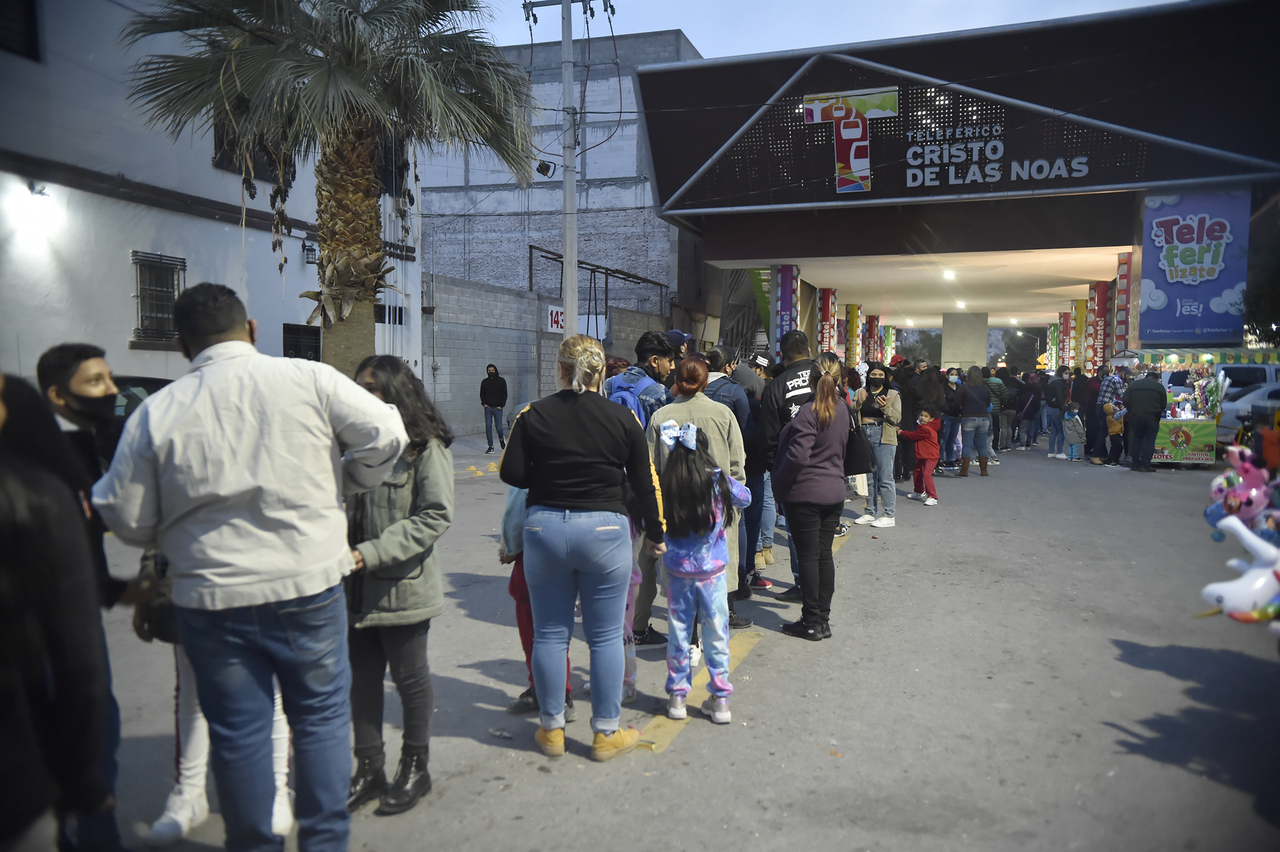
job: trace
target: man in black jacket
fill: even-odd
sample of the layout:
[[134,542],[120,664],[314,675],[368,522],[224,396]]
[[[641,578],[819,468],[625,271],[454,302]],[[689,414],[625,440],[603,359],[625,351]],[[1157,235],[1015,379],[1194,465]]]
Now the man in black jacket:
[[495,452],[493,444],[493,427],[496,423],[500,447],[506,448],[502,419],[503,413],[508,397],[506,382],[499,374],[495,364],[487,364],[487,378],[481,381],[480,398],[484,408],[486,432],[488,446],[486,453],[491,455]]
[[[55,346],[43,353],[37,364],[37,376],[41,391],[50,403],[58,423],[71,443],[91,482],[97,481],[103,474],[103,464],[95,434],[96,429],[111,422],[114,417],[117,392],[103,349],[92,344],[69,343]],[[62,847],[66,849],[123,850],[113,808],[99,813],[82,815],[75,823],[74,835],[64,833]],[[117,750],[120,742],[120,711],[111,689],[104,631],[102,664],[107,676],[107,698],[100,765],[101,775],[113,795],[118,772]],[[97,571],[101,605],[109,608],[120,600],[126,585],[110,577],[103,545],[105,525],[94,510],[90,519],[89,551]]]
[[[764,463],[767,470],[772,473],[781,430],[798,412],[801,406],[813,396],[816,380],[813,375],[815,364],[811,357],[807,336],[798,329],[785,333],[780,342],[783,368],[773,380],[767,384],[762,394],[759,425],[760,439],[764,449]],[[788,535],[791,564],[795,585],[778,597],[784,600],[798,602],[802,600],[799,586],[798,561],[793,543]],[[782,503],[776,500],[776,505],[781,516]]]
[[1045,392],[1045,399],[1047,406],[1047,414],[1050,430],[1049,457],[1064,460],[1067,455],[1063,452],[1065,441],[1064,422],[1063,418],[1069,389],[1069,367],[1059,367],[1053,380],[1049,382]]
[[1161,417],[1167,402],[1167,392],[1161,381],[1159,372],[1148,372],[1144,377],[1131,383],[1123,393],[1123,403],[1128,412],[1128,419],[1131,432],[1131,470],[1137,472],[1153,472],[1152,459]]

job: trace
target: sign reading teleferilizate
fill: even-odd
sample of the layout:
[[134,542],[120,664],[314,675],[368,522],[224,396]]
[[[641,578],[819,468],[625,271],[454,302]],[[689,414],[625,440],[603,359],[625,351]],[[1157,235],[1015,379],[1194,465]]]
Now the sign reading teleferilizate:
[[1144,210],[1140,332],[1141,343],[1202,344],[1240,345],[1243,339],[1243,314],[1251,198],[1248,191],[1190,195],[1146,196]]

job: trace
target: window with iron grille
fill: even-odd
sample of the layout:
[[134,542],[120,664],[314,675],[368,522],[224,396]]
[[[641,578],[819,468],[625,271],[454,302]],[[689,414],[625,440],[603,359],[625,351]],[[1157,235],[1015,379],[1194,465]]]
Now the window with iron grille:
[[319,327],[300,324],[291,324],[285,323],[283,327],[283,354],[287,357],[302,358],[308,360],[319,361],[321,356],[321,331]]
[[378,304],[374,306],[374,317],[375,323],[399,325],[404,325],[404,319],[403,306]]
[[136,275],[137,324],[132,335],[135,341],[150,343],[176,343],[177,334],[173,312],[175,300],[185,287],[186,259],[135,251],[130,254]]

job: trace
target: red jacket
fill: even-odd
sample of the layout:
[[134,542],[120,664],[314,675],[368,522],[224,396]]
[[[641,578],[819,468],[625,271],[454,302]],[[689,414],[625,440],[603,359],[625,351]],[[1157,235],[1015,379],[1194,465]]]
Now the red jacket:
[[910,431],[900,431],[899,437],[915,442],[915,456],[917,460],[938,460],[940,456],[939,432],[942,422],[939,418]]

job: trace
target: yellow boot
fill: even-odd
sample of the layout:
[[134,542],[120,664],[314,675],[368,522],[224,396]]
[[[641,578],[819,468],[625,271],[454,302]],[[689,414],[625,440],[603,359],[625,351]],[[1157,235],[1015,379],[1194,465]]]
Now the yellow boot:
[[772,546],[762,548],[761,553],[765,565],[771,565],[775,564]]
[[541,727],[535,732],[535,739],[544,754],[550,757],[557,757],[565,754],[565,745],[564,728],[547,730]]
[[640,732],[632,727],[627,729],[619,729],[609,736],[599,732],[594,733],[592,748],[592,758],[601,762],[610,760],[633,750],[638,742]]

